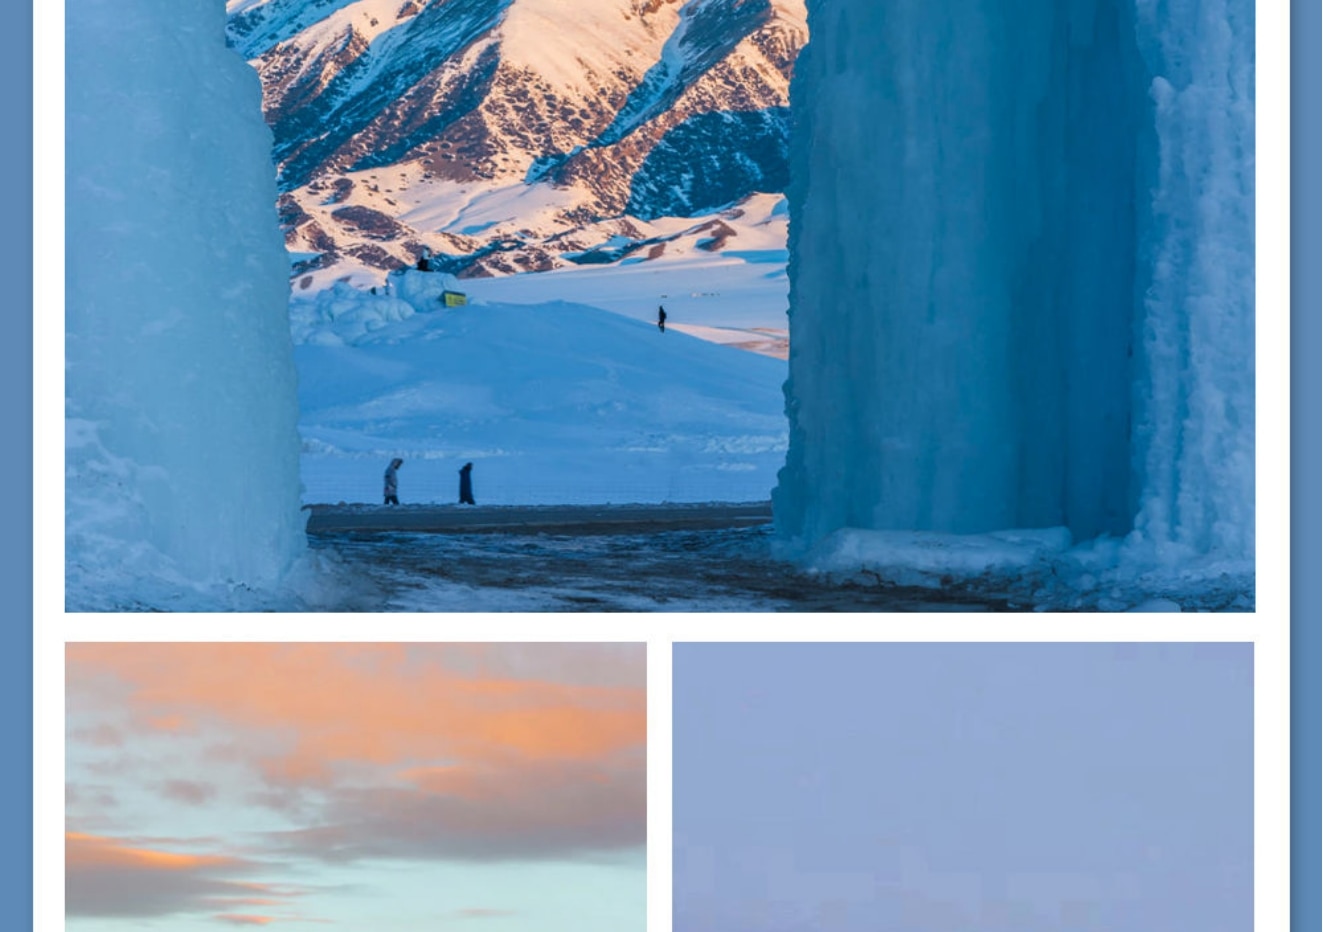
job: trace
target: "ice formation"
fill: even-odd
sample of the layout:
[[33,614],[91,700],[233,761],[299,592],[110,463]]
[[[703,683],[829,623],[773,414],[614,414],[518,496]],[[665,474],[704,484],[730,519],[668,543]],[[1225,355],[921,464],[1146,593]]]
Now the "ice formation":
[[302,548],[296,382],[287,317],[288,266],[276,216],[270,132],[262,120],[258,76],[224,44],[225,10],[219,0],[73,0],[67,18],[66,530],[67,602],[70,608],[124,606],[124,592],[142,594],[158,579],[178,588],[268,586],[296,559]]
[[1152,0],[949,0],[942,3],[809,0],[810,43],[797,64],[792,92],[791,265],[790,450],[774,498],[779,532],[792,552],[808,552],[842,528],[975,534],[1018,528],[1067,527],[1076,542],[1108,535],[1155,565],[1218,559],[1252,565],[1254,549],[1254,5],[1252,0],[1159,3]]

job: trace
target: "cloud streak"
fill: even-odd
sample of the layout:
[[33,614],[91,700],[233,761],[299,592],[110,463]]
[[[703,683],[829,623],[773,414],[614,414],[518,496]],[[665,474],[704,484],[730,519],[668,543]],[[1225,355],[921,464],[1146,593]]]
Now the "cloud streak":
[[143,847],[107,837],[67,831],[65,838],[66,890],[66,913],[71,916],[145,918],[211,910],[252,900],[256,896],[269,903],[284,903],[296,894],[263,883],[234,879],[255,874],[261,867],[249,860],[223,855],[186,853]]
[[376,789],[346,788],[335,792],[328,798],[322,825],[272,837],[280,853],[340,862],[379,857],[489,861],[578,857],[641,847],[646,841],[645,765],[642,754],[597,765],[553,766],[485,770],[448,768],[408,772],[408,785]]
[[219,914],[214,917],[217,921],[239,926],[264,926],[278,921],[273,917],[259,915],[237,914]]

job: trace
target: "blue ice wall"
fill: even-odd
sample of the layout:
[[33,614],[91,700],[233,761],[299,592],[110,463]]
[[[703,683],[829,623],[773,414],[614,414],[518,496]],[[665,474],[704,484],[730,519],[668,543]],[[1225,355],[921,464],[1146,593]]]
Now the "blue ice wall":
[[66,361],[66,528],[71,607],[100,605],[96,591],[123,589],[149,600],[150,579],[169,579],[173,585],[263,585],[276,579],[304,547],[299,496],[296,376],[288,327],[288,262],[276,217],[270,133],[261,118],[259,79],[224,43],[225,11],[219,0],[71,0],[68,8],[66,133]]
[[792,442],[774,499],[779,533],[803,547],[842,527],[974,532],[1066,525],[1078,539],[1139,530],[1157,544],[1253,554],[1253,197],[1252,3],[1135,3],[1113,0],[818,2],[810,0],[810,36],[792,83],[790,377],[786,390]]
[[1135,528],[1147,540],[1176,556],[1189,551],[1252,557],[1254,552],[1254,220],[1254,4],[1248,0],[1183,0],[1139,5],[1138,35],[1147,67],[1156,148],[1144,184],[1150,198],[1139,229],[1142,299],[1139,308],[1137,357],[1142,362],[1135,385],[1134,472],[1143,479]]

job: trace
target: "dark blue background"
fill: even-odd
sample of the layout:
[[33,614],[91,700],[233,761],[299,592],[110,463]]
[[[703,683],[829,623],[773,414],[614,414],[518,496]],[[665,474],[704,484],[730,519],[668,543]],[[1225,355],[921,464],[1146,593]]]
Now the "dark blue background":
[[[1292,927],[1300,932],[1320,929],[1320,729],[1320,628],[1323,624],[1318,567],[1323,563],[1321,478],[1320,323],[1323,305],[1320,294],[1320,177],[1322,162],[1320,150],[1320,6],[1316,0],[1292,0],[1292,491],[1292,813]],[[34,477],[30,474],[32,389],[31,318],[25,311],[32,306],[31,191],[16,185],[6,199],[7,221],[0,232],[0,271],[7,288],[10,339],[0,342],[0,387],[4,436],[14,441],[3,462],[5,495],[0,496],[0,525],[3,529],[0,580],[3,584],[7,639],[0,657],[0,726],[11,750],[3,762],[4,805],[0,809],[0,898],[7,905],[6,924],[19,929],[31,926],[31,846],[32,598],[32,526]],[[0,151],[7,178],[31,177],[32,25],[31,7],[11,7],[0,61],[0,119],[8,132],[8,143]],[[60,464],[49,464],[44,483],[60,482]]]
[[[32,275],[32,189],[20,180],[32,176],[32,8],[14,7],[6,13],[8,24],[0,51],[0,124],[6,128],[7,141],[0,149],[5,177],[11,180],[5,198],[5,222],[0,227],[0,281],[4,282],[7,339],[0,341],[0,395],[4,420],[0,433],[11,445],[3,457],[4,494],[0,494],[0,593],[0,622],[6,631],[0,654],[0,731],[7,749],[0,778],[4,802],[0,809],[0,899],[7,906],[5,923],[15,929],[31,928],[32,904],[32,556],[33,482],[32,467]],[[44,484],[48,489],[62,480],[62,463],[50,463]],[[63,522],[63,515],[48,514],[49,520]]]
[[1320,770],[1320,664],[1323,617],[1319,572],[1323,547],[1323,509],[1320,400],[1323,384],[1320,374],[1321,319],[1323,315],[1319,263],[1321,251],[1320,180],[1323,164],[1320,151],[1320,4],[1315,0],[1295,0],[1291,6],[1291,157],[1292,343],[1291,360],[1291,468],[1292,724],[1292,929],[1296,932],[1313,932],[1323,927],[1320,912],[1320,798],[1323,788]]

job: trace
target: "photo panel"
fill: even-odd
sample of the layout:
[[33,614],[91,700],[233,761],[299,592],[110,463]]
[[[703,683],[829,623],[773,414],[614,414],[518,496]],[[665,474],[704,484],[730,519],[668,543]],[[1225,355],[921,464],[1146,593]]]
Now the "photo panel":
[[451,929],[457,932],[643,932],[645,927],[646,743],[645,645],[639,644],[548,644],[82,643],[66,648],[65,927],[69,932],[319,925],[369,932]]
[[674,820],[673,907],[675,932],[765,932],[974,929],[980,932],[1188,928],[1245,932],[1254,925],[1254,648],[1241,643],[765,644],[677,644],[674,651]]
[[1218,5],[1026,2],[1012,25],[972,0],[890,9],[872,2],[443,1],[233,0],[226,4],[73,0],[46,30],[66,54],[37,56],[60,100],[36,112],[63,146],[35,187],[58,199],[39,232],[57,313],[37,315],[38,399],[59,406],[38,436],[38,461],[63,460],[64,525],[37,530],[44,605],[68,612],[922,611],[954,604],[1009,611],[1273,611],[1283,603],[1278,541],[1285,539],[1285,367],[1255,363],[1284,355],[1284,75],[1256,45],[1286,38],[1281,10],[1243,0]]

